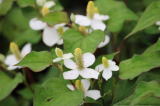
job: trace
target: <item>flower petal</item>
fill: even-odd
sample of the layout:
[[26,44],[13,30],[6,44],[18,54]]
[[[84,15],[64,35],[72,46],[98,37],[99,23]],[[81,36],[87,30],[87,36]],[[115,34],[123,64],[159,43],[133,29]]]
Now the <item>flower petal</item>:
[[105,69],[104,68],[103,64],[99,64],[101,65],[96,66],[95,70],[98,72],[101,72]]
[[63,27],[67,24],[63,23],[60,23],[62,24],[57,24],[53,26],[57,29],[59,29],[57,28]]
[[119,70],[119,66],[117,66],[115,62],[111,60],[109,60],[109,69],[112,71],[118,71]]
[[104,21],[109,19],[109,17],[110,16],[106,15],[95,14],[93,18],[97,20]]
[[73,54],[71,53],[66,53],[68,54],[64,54],[63,57],[65,59],[69,59],[73,57]]
[[99,99],[101,96],[100,91],[98,90],[87,90],[89,91],[85,92],[85,96],[89,97],[95,100]]
[[91,27],[95,30],[100,30],[104,31],[106,27],[106,26],[102,21],[96,20],[92,20]]
[[43,22],[37,18],[32,18],[29,23],[29,27],[30,25],[31,29],[36,30],[41,30],[43,29],[48,25],[44,22]]
[[25,45],[24,46],[21,51],[21,53],[22,57],[26,56],[29,52],[30,53],[32,48],[30,43],[29,43]]
[[83,88],[86,92],[89,88],[90,86],[90,81],[87,79],[82,79],[81,82],[83,86]]
[[83,61],[84,67],[88,67],[92,65],[95,61],[95,56],[91,53],[84,53],[83,56]]
[[89,78],[99,79],[98,78],[99,73],[96,71],[90,68],[86,68],[84,69],[80,71],[79,71],[81,76],[84,78],[88,79]]
[[106,34],[104,41],[101,42],[98,46],[98,48],[101,48],[108,44],[110,40],[110,37],[107,35]]
[[45,4],[46,0],[36,0],[36,4],[39,6],[43,6]]
[[15,55],[8,55],[5,60],[6,61],[4,61],[7,66],[8,64],[8,68],[9,70],[13,70],[19,67],[17,66],[13,66],[19,62],[16,58]]
[[67,88],[68,88],[72,91],[76,90],[75,89],[73,85],[69,84],[67,84]]
[[57,41],[58,46],[59,45],[62,45],[63,43],[63,39],[61,39]]
[[53,1],[47,1],[44,5],[44,7],[50,8],[54,6],[55,4],[55,2]]
[[89,26],[91,24],[91,20],[87,17],[82,15],[75,15],[75,23],[81,26]]
[[107,80],[111,78],[112,76],[112,71],[106,69],[106,70],[103,71],[102,75],[105,80]]
[[69,68],[70,69],[76,69],[77,67],[76,63],[72,60],[70,59],[65,59],[64,62],[65,67]]
[[77,78],[78,78],[79,74],[79,71],[77,70],[70,70],[72,71],[63,72],[63,75],[64,79],[69,80],[73,80]]
[[53,60],[54,64],[55,63],[63,60],[61,59],[63,58],[59,57],[54,59]]
[[56,44],[60,39],[60,37],[55,28],[53,27],[46,27],[43,32],[43,36],[42,37],[43,41],[46,45],[51,47],[52,46]]
[[158,21],[157,20],[156,25],[160,25],[160,21]]

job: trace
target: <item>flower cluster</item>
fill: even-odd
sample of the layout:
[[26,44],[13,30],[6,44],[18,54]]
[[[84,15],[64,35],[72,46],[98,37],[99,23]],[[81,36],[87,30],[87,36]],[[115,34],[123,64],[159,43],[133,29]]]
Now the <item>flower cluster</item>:
[[[94,30],[98,30],[105,31],[106,27],[105,23],[103,22],[109,19],[109,16],[107,15],[101,15],[98,10],[98,9],[94,4],[92,1],[89,1],[87,8],[87,14],[86,16],[80,15],[71,15],[71,18],[72,22],[78,25],[79,25],[79,30],[84,33],[90,33]],[[34,30],[43,30],[42,39],[45,44],[50,47],[56,45],[62,45],[63,43],[63,41],[62,36],[64,32],[69,28],[65,26],[66,24],[67,23],[63,23],[52,26],[47,25],[47,23],[40,20],[41,19],[36,18],[32,18],[29,23],[29,26]],[[49,11],[51,7],[52,7],[56,4],[52,1],[47,1],[47,2],[44,0],[37,0],[37,5],[41,6],[42,8],[41,12],[42,16],[48,15],[47,14],[51,11]],[[110,40],[110,37],[107,35],[105,35],[104,41],[101,42],[98,46],[98,48],[101,48],[108,44]]]
[[[63,61],[65,67],[69,69],[69,71],[67,71],[63,72],[63,78],[66,80],[76,80],[74,86],[70,84],[67,85],[68,88],[72,90],[79,89],[81,89],[84,93],[84,95],[92,98],[95,99],[95,100],[100,98],[100,91],[98,90],[88,90],[90,85],[90,80],[88,79],[93,79],[98,80],[99,76],[100,78],[100,74],[102,71],[102,77],[106,80],[110,79],[112,76],[112,71],[118,71],[119,69],[119,68],[113,60],[109,60],[105,57],[102,58],[102,64],[98,65],[95,69],[90,67],[91,66],[93,65],[96,59],[95,58],[94,54],[93,54],[89,52],[85,53],[84,54],[80,48],[76,48],[73,55],[72,53],[63,54],[63,52],[61,49],[57,48],[55,50],[57,57],[57,58],[53,60],[54,63],[58,62]],[[77,81],[78,81],[78,85],[77,86]],[[77,80],[80,78],[81,80]]]

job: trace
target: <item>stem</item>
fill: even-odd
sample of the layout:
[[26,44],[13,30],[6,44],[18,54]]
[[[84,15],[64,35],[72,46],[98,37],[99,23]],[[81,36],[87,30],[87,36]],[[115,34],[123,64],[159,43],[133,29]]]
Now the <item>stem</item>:
[[24,83],[27,88],[33,93],[34,92],[32,88],[28,82],[27,80],[27,76],[26,69],[24,67],[22,71],[24,78]]

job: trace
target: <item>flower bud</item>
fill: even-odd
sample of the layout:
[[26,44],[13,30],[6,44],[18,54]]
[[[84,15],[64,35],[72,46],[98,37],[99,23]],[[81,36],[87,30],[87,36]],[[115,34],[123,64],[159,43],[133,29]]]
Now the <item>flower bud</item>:
[[56,48],[55,51],[56,55],[59,57],[63,57],[63,52],[60,48]]
[[21,54],[19,48],[17,44],[13,42],[11,42],[10,45],[10,51],[15,55],[18,60],[22,59],[21,58]]
[[50,10],[49,9],[49,8],[44,6],[41,10],[41,11],[42,16],[44,16],[48,14]]
[[106,67],[110,66],[109,65],[108,60],[106,57],[102,57],[102,64]]
[[97,13],[98,13],[98,8],[96,7],[95,6],[93,1],[89,1],[87,6],[87,10],[85,11],[87,11],[87,15],[89,18],[93,18],[94,14]]
[[79,90],[83,90],[83,86],[80,80],[76,80],[75,83],[75,87]]
[[63,27],[59,27],[57,30],[57,31],[61,36],[64,32],[64,31]]
[[87,30],[86,27],[82,26],[78,26],[80,27],[78,28],[81,33],[86,34],[87,34]]

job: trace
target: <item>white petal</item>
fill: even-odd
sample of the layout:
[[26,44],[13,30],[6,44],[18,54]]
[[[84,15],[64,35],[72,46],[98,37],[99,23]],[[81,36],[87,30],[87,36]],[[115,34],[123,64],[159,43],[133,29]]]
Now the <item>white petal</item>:
[[83,56],[83,61],[84,67],[88,67],[92,65],[95,61],[95,56],[91,53],[84,53]]
[[87,79],[82,79],[81,82],[83,86],[83,88],[86,92],[89,88],[90,86],[90,81]]
[[43,36],[42,37],[43,41],[46,45],[51,47],[52,46],[56,44],[60,39],[60,37],[55,28],[53,27],[46,27],[43,32]]
[[61,39],[57,41],[58,46],[59,45],[62,45],[63,43],[63,39]]
[[47,1],[44,5],[44,7],[50,8],[54,6],[55,4],[55,2],[53,1]]
[[13,70],[19,67],[17,66],[13,66],[19,62],[14,55],[8,55],[5,60],[6,61],[4,61],[7,66],[8,64],[8,68],[9,70]]
[[84,69],[80,71],[79,71],[81,76],[84,78],[88,79],[89,78],[99,79],[98,78],[99,73],[96,71],[90,68],[86,68]]
[[95,100],[99,99],[101,96],[100,91],[98,90],[88,90],[85,94],[85,96],[89,97]]
[[160,25],[160,21],[158,21],[157,20],[156,25]]
[[30,53],[32,48],[30,43],[29,43],[25,45],[24,46],[21,51],[21,53],[22,57],[26,56],[29,52]]
[[104,70],[102,74],[103,78],[106,80],[110,79],[112,76],[112,71],[108,70]]
[[65,59],[64,62],[65,67],[69,68],[70,69],[76,69],[77,67],[76,63],[72,60],[70,59]]
[[53,26],[57,29],[59,29],[57,28],[63,27],[67,24],[63,23],[60,23],[62,24],[57,24]]
[[103,64],[99,64],[101,65],[96,66],[95,70],[98,72],[101,72],[105,69],[104,68]]
[[36,30],[41,30],[43,29],[48,25],[44,22],[43,22],[40,20],[36,18],[32,18],[29,23],[29,27],[30,25],[31,29]]
[[64,79],[69,80],[73,80],[77,78],[78,78],[79,74],[79,71],[75,70],[70,70],[72,71],[63,72],[63,75]]
[[75,23],[81,26],[89,26],[91,24],[91,20],[87,17],[82,15],[75,15]]
[[109,69],[112,71],[118,71],[119,70],[119,66],[117,66],[115,62],[111,60],[107,61],[109,62]]
[[76,90],[75,89],[73,85],[69,84],[67,84],[67,88],[68,88],[72,91]]
[[53,59],[54,64],[56,62],[62,61],[62,59],[63,58],[60,57]]
[[95,30],[100,30],[104,31],[106,27],[106,26],[102,21],[96,20],[92,20],[91,27]]
[[106,34],[104,41],[101,42],[98,46],[98,48],[101,48],[108,44],[110,40],[110,37],[107,35]]
[[73,54],[71,53],[66,53],[68,54],[64,54],[63,57],[65,59],[69,59],[73,57]]
[[3,1],[4,0],[0,0],[0,5]]
[[95,14],[94,17],[94,19],[102,21],[108,20],[110,18],[108,17],[110,16],[106,15]]
[[36,4],[39,6],[43,6],[45,4],[46,0],[36,0]]

